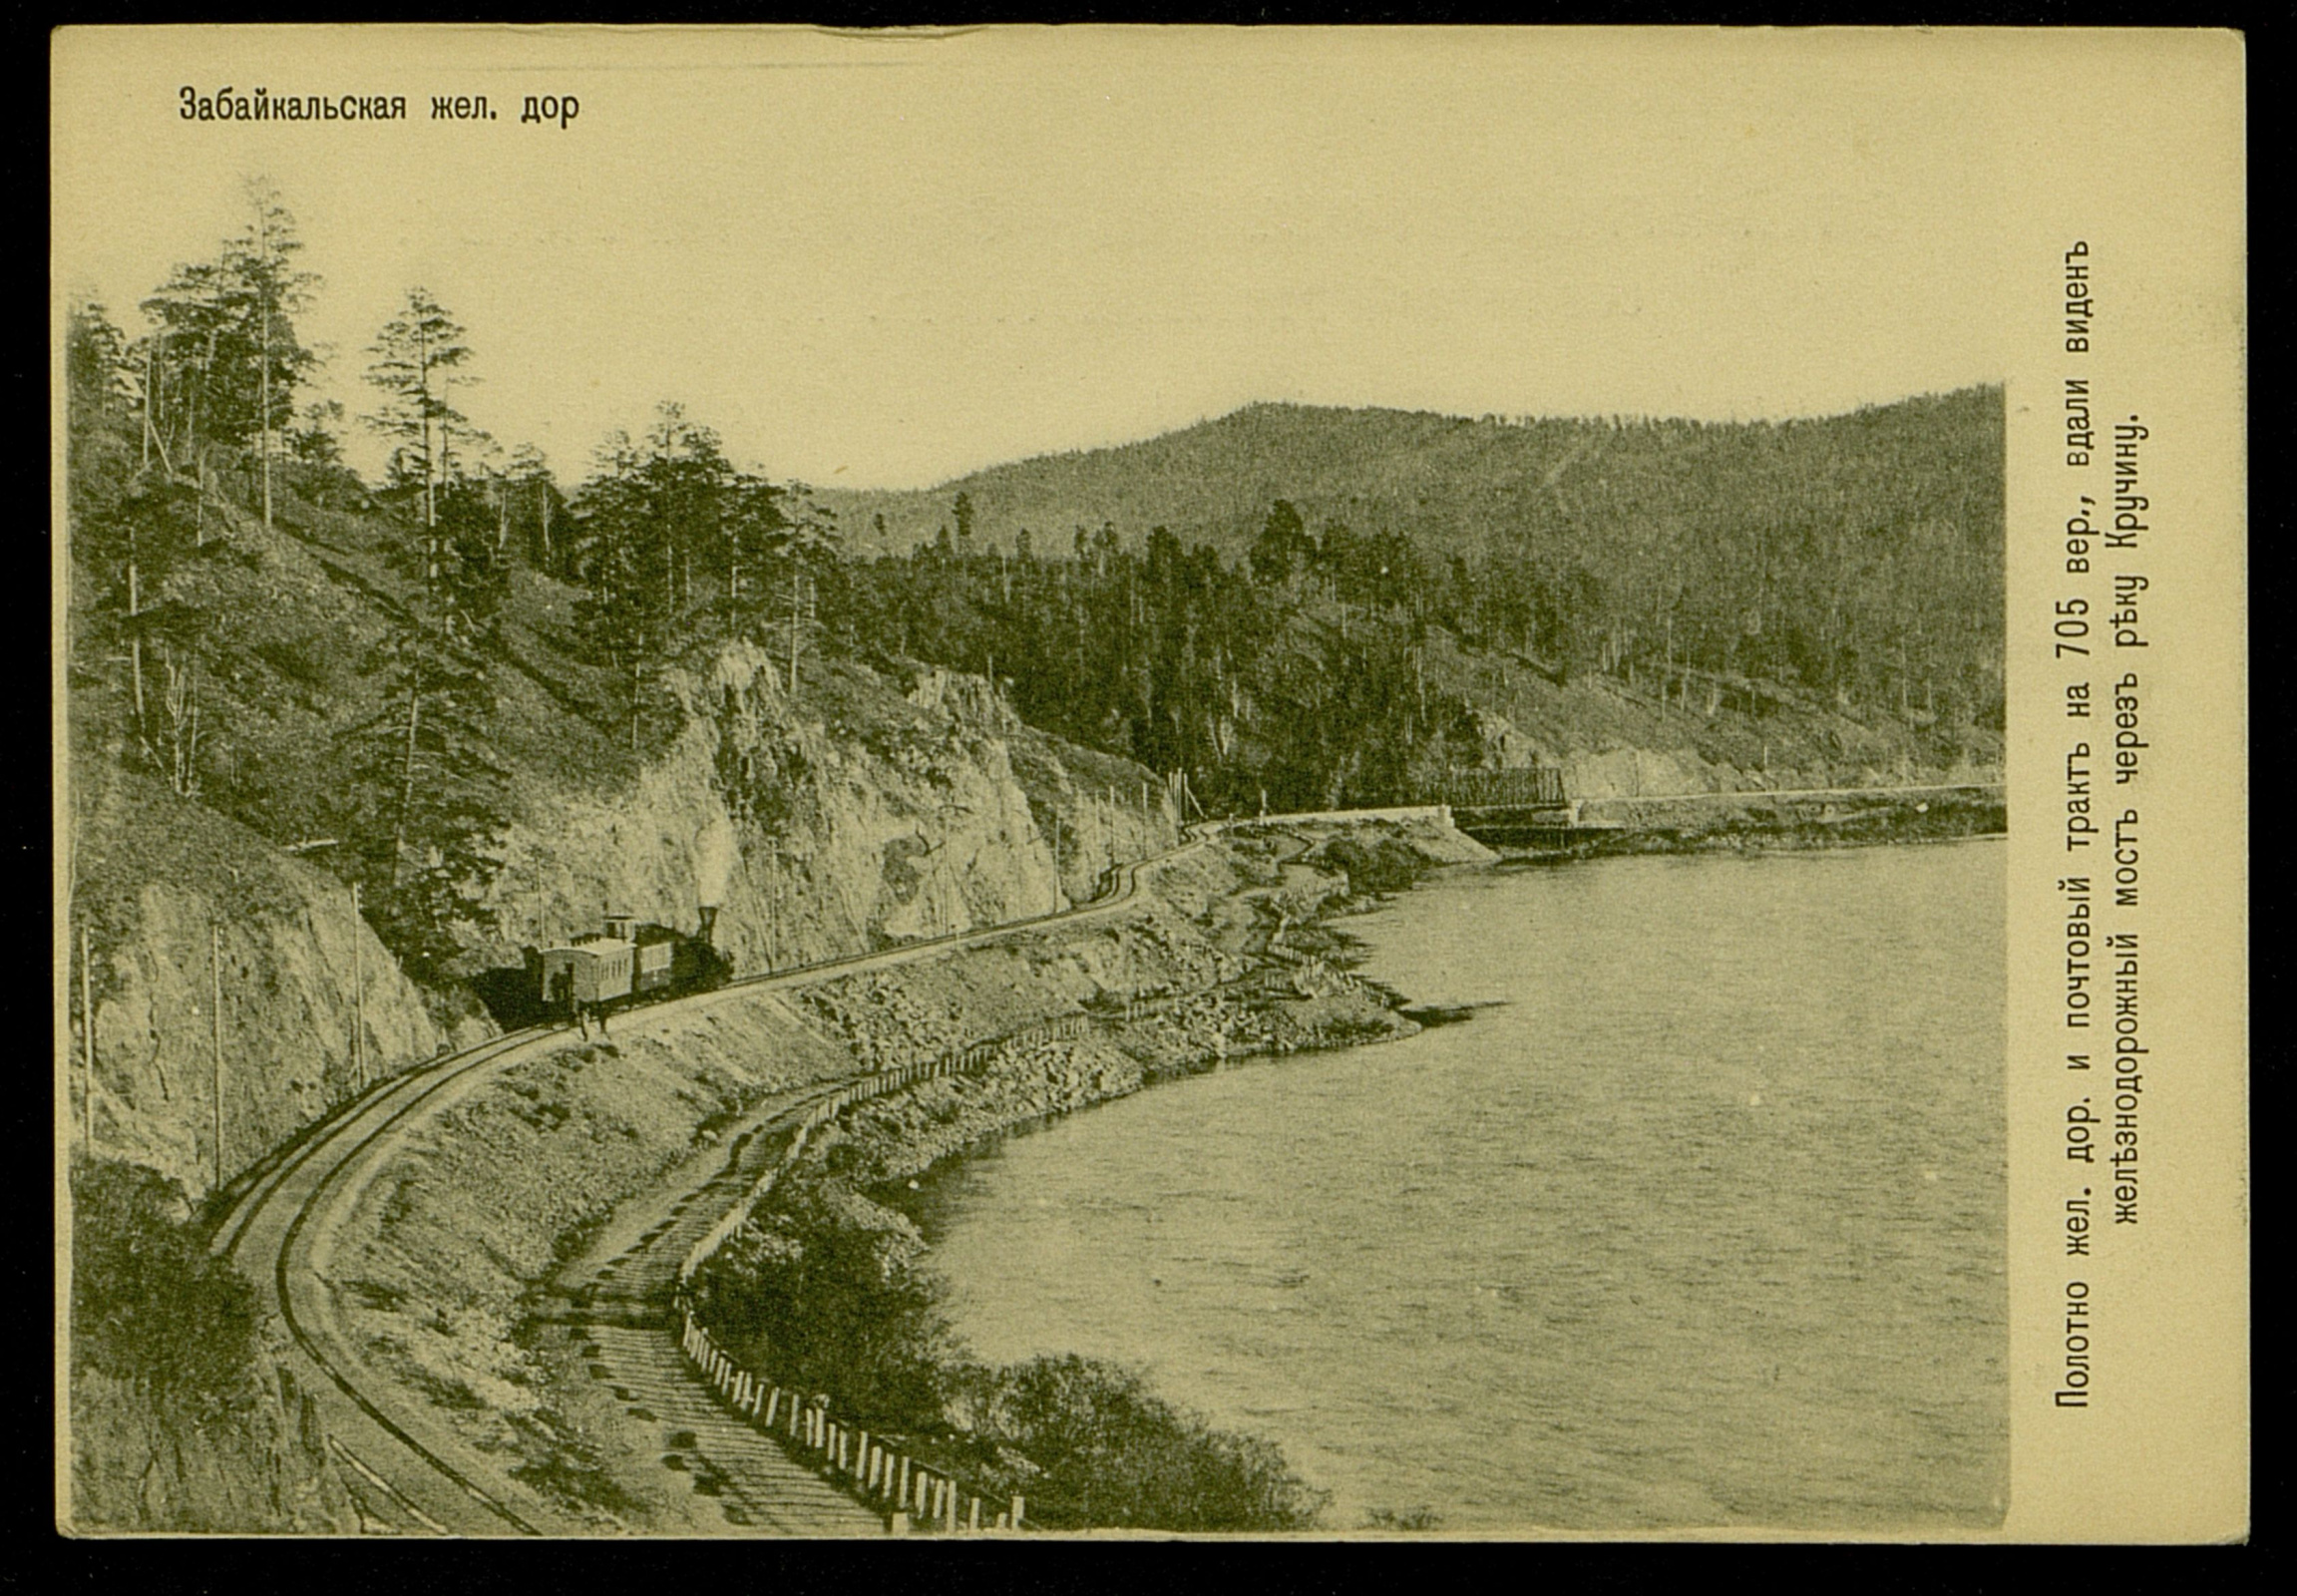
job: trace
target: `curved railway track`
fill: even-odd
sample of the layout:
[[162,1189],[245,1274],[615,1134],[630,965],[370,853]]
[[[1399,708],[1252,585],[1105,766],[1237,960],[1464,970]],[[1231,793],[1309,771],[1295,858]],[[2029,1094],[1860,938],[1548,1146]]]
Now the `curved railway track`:
[[[290,1339],[293,1358],[307,1366],[301,1384],[321,1400],[330,1447],[388,1508],[377,1516],[411,1521],[411,1528],[435,1534],[538,1535],[561,1533],[561,1514],[509,1481],[481,1481],[477,1459],[452,1456],[466,1448],[410,1412],[394,1416],[365,1367],[335,1329],[323,1266],[329,1224],[347,1213],[397,1137],[413,1121],[441,1110],[500,1070],[557,1043],[573,1026],[561,1022],[512,1032],[381,1081],[243,1174],[209,1244],[243,1266]],[[1111,892],[1084,905],[885,950],[750,976],[710,991],[647,1005],[649,1014],[695,1010],[744,993],[799,987],[844,974],[895,967],[1044,928],[1114,914],[1135,899],[1145,873],[1203,848],[1223,823],[1190,827],[1177,847],[1126,866]]]

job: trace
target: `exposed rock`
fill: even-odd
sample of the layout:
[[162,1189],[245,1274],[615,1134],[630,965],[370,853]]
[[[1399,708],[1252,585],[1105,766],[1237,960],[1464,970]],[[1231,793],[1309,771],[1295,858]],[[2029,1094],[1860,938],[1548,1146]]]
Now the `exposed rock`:
[[[728,828],[737,846],[713,933],[716,944],[742,971],[776,968],[1052,912],[1095,894],[1112,865],[1167,848],[1178,830],[1161,797],[1149,807],[1096,794],[977,678],[927,670],[904,698],[857,667],[846,667],[828,689],[794,702],[762,649],[735,642],[721,647],[703,670],[670,672],[669,686],[687,710],[685,729],[626,793],[566,793],[546,801],[508,836],[490,907],[498,960],[512,962],[519,947],[586,931],[607,907],[685,929],[698,923],[697,879]],[[1016,768],[1015,739],[1033,740],[1026,777]]]
[[[354,1036],[363,1008],[366,1075],[375,1079],[492,1032],[486,1019],[425,998],[352,909],[348,892],[338,879],[274,848],[228,819],[131,776],[118,776],[83,809],[77,854],[75,928],[89,931],[94,1017],[93,1144],[98,1154],[142,1163],[177,1178],[195,1200],[214,1184],[215,993],[221,993],[222,1168],[226,1179],[355,1090]],[[70,1073],[76,1127],[89,1121],[77,1052]],[[80,996],[76,982],[68,996],[76,1015]]]

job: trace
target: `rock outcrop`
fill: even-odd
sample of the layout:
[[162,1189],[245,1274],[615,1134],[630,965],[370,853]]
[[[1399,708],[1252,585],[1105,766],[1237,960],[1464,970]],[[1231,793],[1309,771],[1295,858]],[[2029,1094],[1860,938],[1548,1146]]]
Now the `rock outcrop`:
[[[493,958],[514,963],[518,948],[587,931],[607,908],[687,930],[698,924],[703,880],[726,876],[712,937],[740,972],[787,966],[1053,912],[1097,894],[1112,866],[1170,847],[1178,828],[1160,787],[1143,803],[1135,768],[1059,745],[1022,725],[980,679],[925,670],[905,694],[859,666],[845,665],[794,700],[762,649],[733,642],[702,666],[667,674],[685,721],[668,750],[622,793],[566,792],[543,801],[511,831],[490,904]],[[729,833],[736,847],[730,872],[711,859]]]
[[[143,1164],[176,1178],[195,1202],[214,1186],[218,1161],[225,1180],[356,1090],[361,1067],[370,1081],[490,1033],[492,1026],[474,1011],[419,992],[353,909],[344,884],[222,816],[132,776],[116,776],[83,807],[75,851],[74,966],[67,996],[74,1021],[67,1075],[75,1135],[98,1156]],[[77,933],[88,932],[94,1069],[82,1049]],[[221,1079],[221,1158],[215,1144],[217,1074]]]

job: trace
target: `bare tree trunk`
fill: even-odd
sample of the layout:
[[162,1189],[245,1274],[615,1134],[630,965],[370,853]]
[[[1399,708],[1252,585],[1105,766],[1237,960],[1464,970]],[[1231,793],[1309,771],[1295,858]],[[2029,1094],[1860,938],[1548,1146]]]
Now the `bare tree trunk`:
[[[195,531],[195,547],[204,547],[204,511],[207,487],[206,480],[206,457],[198,436],[198,393],[195,391],[189,424],[191,451],[194,455],[197,475],[197,491]],[[208,335],[202,370],[201,391],[211,382],[215,335],[212,328]]]
[[179,668],[172,656],[167,662],[166,706],[170,785],[179,797],[192,797],[198,792],[198,715],[192,667]]
[[270,270],[267,209],[258,203],[260,258],[264,275],[262,295],[260,394],[260,444],[262,511],[266,532],[272,528],[271,393],[271,331]]
[[409,718],[401,800],[394,833],[393,886],[397,887],[401,878],[401,862],[404,855],[417,777],[417,753],[421,692],[418,684],[411,682],[409,692]]
[[129,593],[129,613],[132,626],[131,653],[135,708],[139,739],[144,736],[147,716],[140,628],[135,627],[134,623],[140,611],[139,572],[136,559],[132,552],[128,571]]
[[425,575],[427,596],[434,597],[439,577],[439,556],[436,531],[435,461],[432,440],[432,416],[428,385],[429,363],[427,333],[418,316],[416,328],[418,341],[418,408],[420,413],[425,479],[424,487],[426,560]]
[[143,408],[144,424],[143,457],[144,466],[148,469],[152,450],[157,447],[168,475],[173,478],[174,468],[161,427],[165,370],[156,360],[156,338],[147,348],[147,369]]
[[351,932],[354,958],[354,1010],[353,1061],[356,1090],[363,1090],[366,1084],[363,954],[360,935],[364,931],[360,884],[354,881],[351,886],[352,920]]
[[211,1086],[214,1186],[218,1190],[223,1183],[224,1158],[223,1071],[219,929],[211,921],[210,928],[212,1031]]

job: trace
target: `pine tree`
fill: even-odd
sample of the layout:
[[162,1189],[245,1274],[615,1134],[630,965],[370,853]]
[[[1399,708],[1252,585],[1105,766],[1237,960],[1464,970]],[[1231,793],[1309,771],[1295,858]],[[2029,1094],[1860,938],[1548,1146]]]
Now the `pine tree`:
[[254,445],[261,455],[267,525],[273,437],[293,417],[296,391],[318,363],[296,334],[293,317],[305,308],[319,278],[294,264],[302,244],[276,187],[257,177],[243,189],[248,217],[243,229],[224,241],[215,260],[181,264],[141,308],[156,328],[130,352],[142,369],[148,443],[157,443],[172,470],[189,466],[205,483],[205,444]]
[[243,196],[250,217],[243,232],[226,241],[222,263],[250,305],[241,314],[252,324],[257,408],[255,419],[260,452],[262,512],[266,529],[273,523],[273,436],[292,419],[294,385],[316,359],[295,340],[290,316],[303,310],[319,280],[315,274],[294,268],[292,260],[303,249],[293,219],[276,188],[264,178],[247,181]]
[[528,544],[530,562],[546,575],[559,575],[562,559],[554,536],[563,537],[563,522],[564,500],[560,497],[545,454],[533,444],[521,444],[513,451],[507,467],[507,484],[512,500],[512,523],[531,529]]
[[353,866],[368,889],[369,915],[386,941],[418,979],[436,979],[461,946],[457,930],[470,920],[500,864],[493,848],[508,806],[508,776],[492,752],[493,691],[476,652],[435,627],[420,624],[402,628],[384,640],[363,663],[362,672],[376,684],[379,707],[338,735],[337,823],[351,844]]
[[465,330],[423,287],[411,288],[404,305],[383,325],[369,351],[374,357],[365,379],[384,396],[367,421],[377,431],[400,442],[392,464],[395,477],[419,471],[423,577],[427,593],[435,594],[445,574],[445,554],[438,531],[439,493],[454,431],[469,431],[469,423],[448,401],[448,379],[472,357]]

